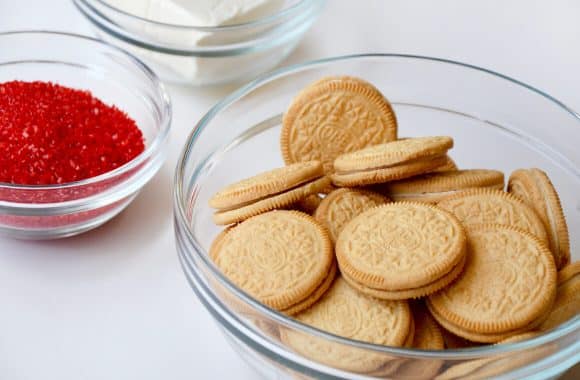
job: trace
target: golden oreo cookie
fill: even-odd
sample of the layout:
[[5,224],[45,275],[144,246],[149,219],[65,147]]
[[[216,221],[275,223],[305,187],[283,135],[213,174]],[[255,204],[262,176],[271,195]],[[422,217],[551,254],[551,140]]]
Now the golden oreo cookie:
[[[423,304],[416,304],[411,307],[415,326],[414,340],[412,346],[414,349],[429,350],[444,350],[444,342],[441,330],[437,324],[430,315]],[[393,377],[399,379],[405,379],[424,380],[431,379],[436,375],[443,364],[443,360],[431,359],[410,359],[401,365]]]
[[455,214],[465,226],[469,226],[479,224],[497,224],[516,227],[527,231],[535,235],[543,242],[548,243],[548,237],[543,223],[535,211],[528,206],[520,199],[508,193],[499,190],[479,189],[471,189],[448,198],[438,203],[438,206]]
[[578,261],[570,263],[558,271],[558,284],[560,285],[575,277],[580,275],[580,261]]
[[332,267],[334,259],[332,243],[325,228],[308,215],[295,211],[272,211],[248,219],[222,233],[212,247],[210,254],[217,267],[238,287],[264,304],[280,311],[290,310],[294,313],[298,311],[296,305],[307,307],[312,303],[312,296],[332,273]]
[[[295,316],[298,321],[336,335],[355,340],[382,345],[393,346],[403,346],[413,335],[411,314],[408,304],[403,301],[387,301],[379,300],[360,294],[346,284],[341,277],[337,277],[331,289],[313,306]],[[301,354],[312,360],[345,370],[361,373],[367,373],[375,371],[384,366],[389,360],[385,355],[371,354],[364,350],[360,350],[322,339],[310,334],[306,334],[292,330],[281,330],[282,341]]]
[[453,215],[434,206],[421,203],[402,202],[382,205],[362,213],[347,224],[340,234],[335,247],[340,269],[344,276],[363,286],[360,290],[364,292],[366,287],[372,290],[384,291],[387,295],[386,299],[395,299],[412,298],[398,296],[397,292],[406,292],[428,287],[430,292],[436,291],[449,282],[438,282],[447,277],[461,263],[465,256],[466,239],[462,225]]
[[550,248],[553,254],[558,269],[562,268],[570,262],[570,244],[567,224],[558,194],[546,173],[538,169],[521,169],[514,172],[510,177],[508,185],[508,191],[517,196],[527,203],[530,207],[536,211],[544,223],[549,238]]
[[363,375],[369,376],[373,378],[380,378],[391,379],[400,366],[405,363],[404,359],[393,358],[389,358],[389,360],[377,370],[365,373]]
[[279,208],[284,208],[301,200],[310,195],[315,194],[329,185],[330,181],[323,175],[322,164],[318,161],[311,161],[287,166],[268,171],[230,185],[215,194],[209,201],[210,206],[216,209],[213,218],[216,224],[226,225],[239,222],[256,215]]
[[468,238],[467,261],[463,274],[457,281],[439,292],[429,296],[427,303],[432,315],[445,328],[455,334],[469,340],[483,342],[497,342],[535,327],[545,319],[554,302],[556,291],[556,270],[551,254],[545,245],[538,238],[523,230],[507,226],[487,224],[468,227]]
[[415,330],[414,341],[412,347],[417,349],[426,350],[440,350],[444,349],[444,342],[441,330],[428,311],[425,306],[421,304],[422,305],[414,305],[412,309],[415,326]]
[[460,336],[467,341],[483,343],[495,343],[517,335],[523,334],[538,328],[548,315],[547,313],[537,319],[532,323],[521,328],[500,333],[483,333],[465,330],[460,326],[453,324],[440,315],[433,311],[431,313],[440,325],[442,328]]
[[475,188],[481,188],[503,190],[504,186],[504,176],[502,172],[494,170],[474,169],[470,170],[460,170],[431,173],[411,178],[387,183],[383,185],[378,185],[377,190],[396,201],[415,201],[433,203],[439,202],[450,196],[455,195],[463,191]]
[[283,118],[283,127],[281,133],[280,144],[284,161],[288,164],[305,161],[318,160],[322,162],[326,173],[331,173],[333,160],[340,154],[361,149],[365,147],[395,140],[397,136],[397,124],[395,115],[389,102],[373,85],[361,79],[350,77],[330,77],[316,82],[306,88],[296,96]]
[[[489,379],[501,374],[508,372],[540,358],[544,354],[549,353],[540,346],[540,348],[535,350],[521,352],[516,352],[512,354],[501,354],[488,358],[465,361],[447,368],[444,372],[434,378],[438,380],[467,379]],[[538,332],[529,332],[510,337],[497,343],[498,344],[510,344],[515,343],[536,337]]]
[[326,196],[321,202],[314,215],[317,220],[327,227],[330,233],[332,240],[336,241],[341,230],[348,222],[361,213],[369,209],[389,202],[388,198],[380,194],[364,190],[342,188],[335,190]]
[[393,300],[416,299],[433,293],[445,287],[455,280],[462,272],[466,261],[465,257],[443,276],[423,286],[401,290],[386,290],[369,287],[361,283],[345,274],[343,274],[343,278],[354,288],[363,293],[370,296],[381,299]]
[[458,336],[447,330],[439,325],[444,341],[446,349],[453,349],[451,350],[459,349],[475,347],[481,346],[482,343],[473,342],[466,339]]
[[530,339],[537,337],[540,333],[537,331],[531,331],[529,332],[528,332],[516,335],[498,342],[496,345],[505,344],[511,344]]
[[292,206],[298,210],[304,212],[312,216],[322,201],[322,198],[317,194],[312,194],[299,201]]
[[333,262],[328,274],[322,282],[308,297],[296,304],[281,311],[289,316],[294,315],[308,308],[317,302],[328,290],[332,285],[336,277],[338,271],[336,262]]
[[443,172],[459,170],[458,167],[456,163],[452,158],[447,155],[446,158],[446,163],[434,171],[435,172]]
[[369,147],[353,152],[340,155],[334,160],[334,172],[331,176],[333,183],[337,186],[361,186],[374,184],[406,178],[434,171],[448,164],[447,151],[453,147],[453,141],[450,137],[442,136],[431,137],[409,138]]
[[556,299],[554,306],[547,318],[538,329],[544,331],[550,330],[556,327],[574,317],[580,314],[580,262],[575,262],[564,267],[558,274],[558,283]]

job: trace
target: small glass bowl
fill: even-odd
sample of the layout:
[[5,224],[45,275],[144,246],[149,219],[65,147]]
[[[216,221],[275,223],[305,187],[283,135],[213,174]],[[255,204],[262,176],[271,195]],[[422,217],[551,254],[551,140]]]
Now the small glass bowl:
[[[558,375],[580,361],[580,316],[536,338],[512,344],[445,351],[429,351],[389,347],[365,343],[336,336],[300,323],[257,302],[225,278],[208,256],[209,247],[220,229],[213,224],[208,199],[215,192],[231,182],[283,165],[279,147],[281,116],[295,95],[308,84],[327,75],[351,75],[365,78],[382,90],[392,103],[398,118],[400,136],[449,135],[455,138],[455,147],[450,154],[462,168],[497,168],[509,175],[515,168],[538,167],[547,171],[559,191],[569,224],[573,259],[580,260],[580,150],[580,116],[552,97],[519,81],[478,67],[441,59],[402,55],[360,55],[334,58],[286,68],[259,78],[221,101],[201,119],[189,137],[177,167],[174,191],[175,224],[178,253],[186,276],[195,292],[239,354],[267,377],[279,379],[326,378],[358,379],[384,376],[394,379],[429,379],[445,373],[441,378],[468,378],[545,379]],[[281,334],[306,337],[321,349],[316,355],[305,356],[281,339]],[[357,371],[350,365],[365,358],[380,361],[381,367],[373,371]],[[329,365],[325,351],[343,354],[343,363]]]
[[280,63],[294,48],[319,15],[326,0],[284,0],[281,10],[264,18],[242,24],[212,27],[202,27],[187,25],[176,25],[157,22],[130,14],[108,4],[106,0],[74,0],[77,9],[90,21],[99,37],[132,52],[141,58],[166,81],[192,85],[213,85],[250,79]]
[[144,135],[146,147],[145,151],[131,161],[114,170],[92,178],[64,184],[43,186],[29,186],[0,183],[0,234],[23,239],[47,239],[64,237],[78,234],[96,227],[106,222],[123,210],[158,170],[164,161],[171,119],[171,107],[168,95],[157,77],[140,61],[116,47],[91,38],[65,33],[38,31],[0,33],[0,83],[13,80],[32,81],[49,81],[73,88],[90,90],[92,94],[108,104],[114,104],[134,119]]

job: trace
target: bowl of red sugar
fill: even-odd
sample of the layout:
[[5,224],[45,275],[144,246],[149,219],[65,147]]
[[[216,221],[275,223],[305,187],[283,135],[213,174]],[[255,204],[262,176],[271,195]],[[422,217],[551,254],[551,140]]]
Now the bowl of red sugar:
[[26,239],[50,239],[75,235],[87,231],[105,223],[123,210],[160,168],[164,161],[171,119],[171,107],[168,95],[156,75],[137,59],[120,49],[91,38],[64,33],[27,31],[0,33],[0,235]]

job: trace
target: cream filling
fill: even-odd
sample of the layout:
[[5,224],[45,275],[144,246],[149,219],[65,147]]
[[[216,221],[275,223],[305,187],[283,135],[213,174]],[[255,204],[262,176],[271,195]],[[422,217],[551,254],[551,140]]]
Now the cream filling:
[[386,289],[377,288],[368,286],[361,283],[350,276],[342,274],[343,278],[344,277],[348,276],[349,279],[363,288],[365,288],[375,292],[391,293],[398,292],[409,292],[413,291],[420,290],[430,287],[445,279],[445,277],[451,275],[454,271],[459,270],[458,266],[465,267],[467,259],[465,255],[460,257],[454,265],[448,271],[432,281],[420,286],[412,288]]
[[[435,155],[418,158],[397,163],[388,165],[380,166],[369,168],[357,170],[348,170],[342,171],[337,169],[334,174],[341,175],[357,174],[361,173],[374,172],[378,170],[381,170],[395,168],[403,166],[412,165],[412,164],[426,162],[438,159],[446,159],[446,153],[442,155]],[[443,166],[446,162],[446,160],[440,165]]]
[[[389,193],[388,195],[393,198],[400,199],[422,199],[429,198],[433,196],[442,196],[453,195],[473,188],[465,188],[467,189],[460,189],[447,191],[437,192],[408,193],[400,194]],[[503,185],[499,184],[496,185],[473,187],[474,188],[491,189],[503,189]]]
[[323,177],[318,177],[313,179],[302,182],[298,184],[293,187],[274,193],[270,194],[241,203],[224,208],[217,209],[216,212],[225,212],[235,210],[243,207],[248,206],[260,201],[280,195],[294,190],[313,183]]

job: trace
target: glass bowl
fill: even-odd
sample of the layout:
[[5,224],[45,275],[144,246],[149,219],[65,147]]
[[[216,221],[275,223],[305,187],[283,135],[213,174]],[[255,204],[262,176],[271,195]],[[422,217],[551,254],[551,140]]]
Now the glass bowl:
[[28,186],[0,183],[0,234],[23,239],[48,239],[74,235],[94,228],[106,222],[124,209],[158,170],[164,161],[171,119],[171,107],[169,98],[158,78],[140,61],[116,47],[91,38],[65,33],[37,31],[0,33],[0,82],[15,80],[30,81],[50,81],[69,87],[88,90],[107,104],[114,104],[136,121],[144,136],[146,146],[144,152],[126,164],[102,175],[80,181],[56,185],[40,186]]
[[326,0],[280,0],[283,4],[280,11],[264,18],[240,24],[214,27],[169,24],[157,22],[130,14],[110,5],[104,0],[74,0],[77,9],[89,20],[99,37],[132,52],[141,58],[148,64],[166,81],[194,85],[212,85],[251,79],[277,65],[294,49],[302,37],[317,18]]
[[[546,170],[559,190],[570,228],[573,257],[580,260],[580,150],[580,116],[552,97],[519,81],[479,67],[441,59],[405,55],[377,54],[333,58],[285,68],[259,78],[221,101],[201,119],[189,137],[177,167],[174,198],[177,247],[183,269],[194,291],[241,356],[269,378],[366,378],[379,375],[394,378],[431,378],[444,372],[443,378],[470,375],[472,379],[496,376],[503,379],[552,378],[580,361],[580,316],[539,337],[514,344],[442,351],[425,351],[381,346],[345,339],[302,324],[258,303],[225,278],[207,256],[210,244],[220,229],[213,224],[208,199],[215,192],[231,182],[283,164],[279,148],[281,116],[295,95],[308,84],[327,75],[351,75],[361,77],[376,85],[391,101],[398,117],[400,136],[449,135],[455,138],[455,147],[450,153],[461,168],[497,168],[509,175],[515,168],[538,167]],[[346,364],[364,358],[381,358],[383,366],[373,373],[358,373],[347,365],[339,368],[328,365],[324,351],[341,351]],[[316,342],[321,351],[315,357],[305,357],[281,341],[280,334],[299,334]]]

